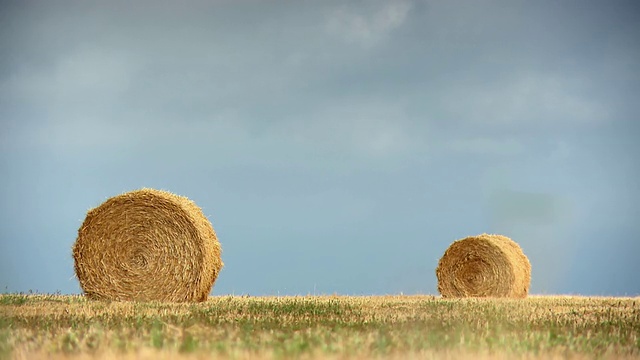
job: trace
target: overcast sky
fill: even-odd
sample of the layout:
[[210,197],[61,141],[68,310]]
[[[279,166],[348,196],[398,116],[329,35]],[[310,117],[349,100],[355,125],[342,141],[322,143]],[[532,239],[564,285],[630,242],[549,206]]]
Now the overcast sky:
[[213,294],[438,294],[434,267],[452,240],[486,232],[507,235],[519,243],[532,263],[532,294],[640,295],[640,188],[639,184],[640,10],[635,1],[379,1],[0,1],[0,291],[80,293],[70,251],[87,210],[120,193],[146,186],[167,190],[192,198],[210,219],[222,243],[225,266],[214,287]]

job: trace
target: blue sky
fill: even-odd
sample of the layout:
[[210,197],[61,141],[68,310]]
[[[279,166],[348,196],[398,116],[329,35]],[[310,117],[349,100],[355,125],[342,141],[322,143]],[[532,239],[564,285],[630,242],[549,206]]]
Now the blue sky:
[[405,1],[334,2],[202,1],[171,2],[127,1],[0,1],[0,220],[0,288],[5,292],[25,291],[79,293],[70,249],[87,210],[120,193],[144,187],[162,188],[193,199],[210,219],[221,241],[225,266],[214,288],[213,294],[436,294],[435,266],[446,248],[457,239],[486,232],[507,235],[519,243],[532,263],[532,294],[640,295],[640,240],[640,199],[638,154],[640,77],[639,8],[633,1]]

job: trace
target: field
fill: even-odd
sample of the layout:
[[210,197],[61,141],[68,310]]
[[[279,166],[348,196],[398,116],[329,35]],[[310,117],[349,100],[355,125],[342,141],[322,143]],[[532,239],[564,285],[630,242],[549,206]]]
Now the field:
[[81,296],[0,294],[0,358],[29,359],[47,358],[52,359],[112,358],[183,359],[211,358],[238,359],[322,358],[341,359],[382,358],[457,359],[461,358],[510,359],[566,358],[583,359],[601,358],[605,359],[640,358],[640,298],[598,298],[559,296],[535,296],[522,300],[494,299],[444,299],[432,296],[351,296],[259,297],[217,296],[199,304],[112,302],[90,301]]

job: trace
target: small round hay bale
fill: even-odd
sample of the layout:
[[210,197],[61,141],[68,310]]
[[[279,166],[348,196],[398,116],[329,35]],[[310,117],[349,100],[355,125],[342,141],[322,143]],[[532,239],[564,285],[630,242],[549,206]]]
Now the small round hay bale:
[[529,290],[531,275],[531,266],[529,261],[522,251],[519,245],[509,238],[501,235],[482,234],[461,239],[452,243],[439,261],[436,271],[438,282],[438,290],[443,297],[499,297],[522,298],[526,297]]
[[145,188],[112,197],[96,208],[89,210],[85,219],[78,231],[78,236],[73,248],[75,271],[82,289],[87,297],[94,299],[185,302],[198,302],[206,300],[223,265],[221,258],[221,247],[211,224],[196,204],[187,198],[163,191]]

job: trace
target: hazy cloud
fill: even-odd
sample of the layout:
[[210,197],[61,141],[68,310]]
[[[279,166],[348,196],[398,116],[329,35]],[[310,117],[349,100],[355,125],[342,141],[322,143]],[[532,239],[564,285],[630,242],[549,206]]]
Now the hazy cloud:
[[539,264],[534,269],[532,277],[532,291],[540,293],[550,293],[566,280],[571,264],[566,261],[575,250],[576,240],[568,236],[569,230],[574,224],[575,219],[573,206],[566,198],[558,194],[546,193],[540,193],[496,187],[489,195],[489,203],[491,227],[511,237],[520,244],[532,264]]
[[325,152],[336,153],[341,153],[347,156],[354,155],[374,159],[382,159],[401,154],[414,148],[417,144],[405,119],[405,115],[401,107],[388,104],[380,104],[373,102],[356,102],[352,104],[342,103],[323,109],[315,114],[310,114],[305,121],[292,121],[286,124],[286,130],[282,130],[282,134],[290,134],[292,141],[299,147],[311,146],[323,148]]
[[592,86],[588,79],[574,79],[561,75],[552,76],[547,74],[531,72],[506,80],[484,83],[469,84],[445,90],[443,105],[445,110],[452,117],[462,122],[474,122],[493,126],[522,124],[546,127],[555,124],[569,124],[575,126],[593,125],[606,122],[610,119],[610,112],[606,105],[584,94],[586,88]]
[[468,155],[472,155],[509,156],[516,156],[520,154],[525,150],[525,146],[522,140],[517,140],[511,137],[497,137],[493,138],[487,137],[460,137],[447,142],[447,145],[450,150]]
[[328,32],[339,37],[348,43],[354,43],[365,47],[369,47],[374,45],[380,41],[385,40],[391,31],[402,25],[408,15],[411,8],[411,3],[407,1],[395,1],[389,1],[377,2],[372,6],[354,6],[344,5],[332,11],[328,17],[326,27]]
[[491,196],[491,205],[494,221],[512,224],[515,223],[526,223],[543,226],[558,223],[565,223],[570,217],[570,210],[559,196],[551,194],[526,192],[503,189],[504,190],[494,192]]

